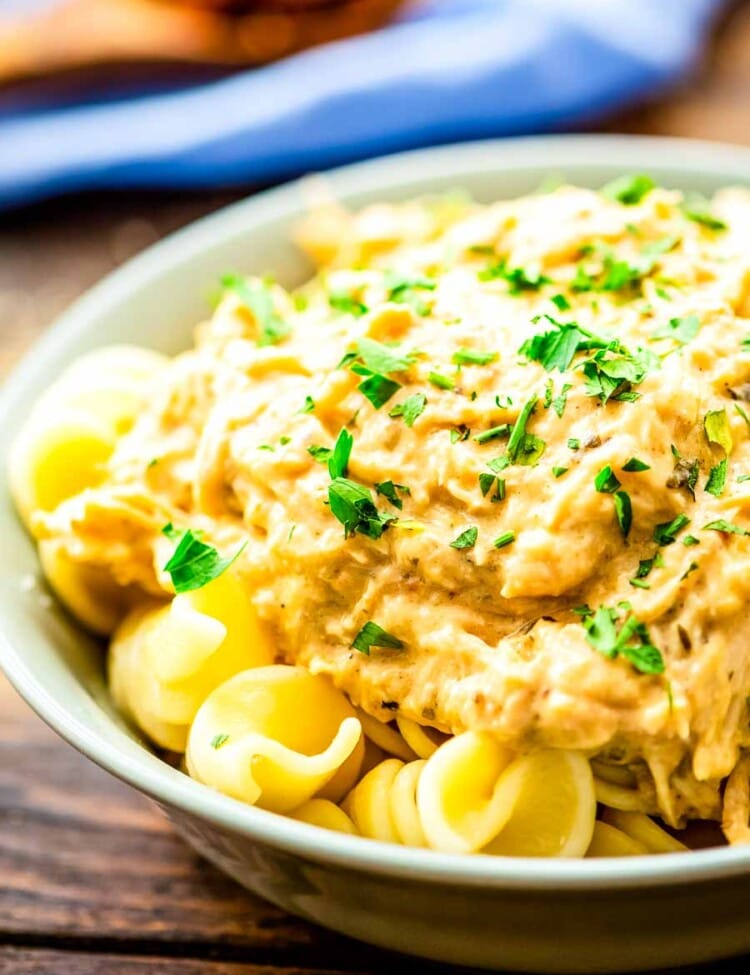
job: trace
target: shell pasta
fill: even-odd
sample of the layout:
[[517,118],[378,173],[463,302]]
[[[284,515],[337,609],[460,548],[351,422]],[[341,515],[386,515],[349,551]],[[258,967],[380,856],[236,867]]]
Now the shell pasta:
[[213,315],[196,328],[194,346],[174,358],[125,345],[89,352],[53,382],[19,431],[9,458],[9,481],[19,516],[36,542],[45,579],[68,613],[106,643],[111,698],[136,732],[194,780],[240,803],[359,839],[465,856],[591,858],[672,854],[690,848],[692,822],[736,844],[750,842],[750,406],[748,193],[728,190],[698,209],[644,176],[628,177],[598,191],[569,187],[485,206],[452,198],[371,207],[361,213],[311,216],[298,235],[319,272],[293,293],[269,278],[227,274]]

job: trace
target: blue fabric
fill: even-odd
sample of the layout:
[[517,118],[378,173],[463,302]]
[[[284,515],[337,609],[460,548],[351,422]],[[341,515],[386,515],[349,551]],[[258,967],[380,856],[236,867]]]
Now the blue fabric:
[[424,0],[397,21],[376,32],[310,50],[264,68],[243,72],[230,78],[177,91],[132,95],[98,93],[95,101],[79,105],[10,107],[0,114],[0,208],[75,190],[108,187],[213,187],[271,180],[353,159],[426,144],[571,127],[646,93],[653,93],[686,72],[696,56],[710,17],[722,0]]

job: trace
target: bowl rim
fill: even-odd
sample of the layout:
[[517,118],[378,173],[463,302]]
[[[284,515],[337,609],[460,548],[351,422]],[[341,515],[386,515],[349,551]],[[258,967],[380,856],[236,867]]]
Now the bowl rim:
[[[708,882],[750,873],[750,846],[720,847],[669,855],[595,860],[511,858],[450,854],[389,844],[331,832],[247,805],[220,794],[168,766],[143,746],[132,753],[100,738],[38,679],[6,635],[0,620],[0,665],[19,694],[54,731],[101,767],[161,803],[210,822],[219,827],[310,861],[387,877],[459,887],[535,891],[594,891]],[[491,140],[408,151],[335,169],[325,174],[326,182],[341,200],[393,184],[412,185],[416,194],[425,175],[456,180],[482,171],[499,175],[541,165],[560,170],[602,166],[624,171],[669,172],[737,182],[750,182],[750,148],[698,140],[616,135],[554,135]],[[10,404],[22,402],[42,362],[64,356],[66,346],[92,328],[111,306],[131,294],[148,278],[159,278],[170,268],[200,254],[207,244],[270,218],[291,217],[302,212],[302,178],[229,205],[162,239],[102,279],[57,319],[15,369],[0,394],[0,429],[6,424]]]

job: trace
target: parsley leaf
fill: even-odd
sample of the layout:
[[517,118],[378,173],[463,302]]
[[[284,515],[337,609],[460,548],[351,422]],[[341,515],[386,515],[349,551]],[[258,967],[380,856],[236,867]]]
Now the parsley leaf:
[[430,383],[438,388],[445,390],[453,390],[455,387],[455,382],[452,378],[433,371],[428,373],[428,379]]
[[495,474],[491,473],[480,473],[479,477],[480,491],[485,498],[494,485],[495,490],[490,499],[492,503],[504,500],[506,493],[506,481]]
[[[527,432],[527,424],[536,407],[539,398],[535,394],[524,405],[511,430],[506,454],[507,464],[516,463],[526,467],[537,462],[546,449],[546,443],[536,436]],[[492,462],[489,466],[493,469]]]
[[575,322],[563,323],[548,315],[544,316],[554,326],[552,330],[532,336],[523,343],[518,352],[530,360],[539,362],[547,372],[557,369],[562,373],[569,368],[576,353],[583,350],[602,349],[609,347],[609,340],[602,339],[582,328]]
[[706,437],[709,443],[716,444],[722,447],[728,456],[732,451],[733,445],[733,440],[726,411],[722,409],[716,410],[708,411],[704,418],[704,429]]
[[400,351],[398,345],[388,345],[368,337],[361,337],[356,341],[353,352],[347,354],[338,367],[342,367],[358,360],[370,373],[383,375],[391,373],[407,371],[416,359],[416,353],[404,353]]
[[572,307],[570,302],[564,294],[560,293],[549,298],[559,311],[567,311]]
[[405,423],[408,427],[412,427],[417,418],[423,413],[427,402],[426,396],[422,393],[417,393],[408,397],[401,403],[393,407],[389,412],[389,416],[393,418],[402,417]]
[[657,524],[654,529],[653,538],[656,543],[661,546],[666,546],[674,543],[678,534],[690,523],[690,518],[681,512],[671,521],[663,523]]
[[708,229],[715,231],[722,231],[727,229],[727,224],[721,219],[711,212],[709,202],[703,197],[698,194],[692,194],[682,205],[682,211],[686,218],[700,224]]
[[473,438],[478,444],[483,444],[492,440],[495,439],[508,437],[510,433],[510,425],[506,423],[491,428],[477,435]]
[[705,488],[706,492],[711,494],[716,497],[720,497],[724,490],[726,482],[728,463],[726,456],[720,463],[712,467]]
[[624,205],[638,205],[644,197],[654,189],[656,185],[650,176],[643,174],[622,175],[605,185],[600,192],[605,196]]
[[557,479],[564,475],[569,469],[568,467],[554,466],[552,469],[553,476]]
[[643,472],[651,469],[649,465],[635,457],[632,457],[623,465],[622,470],[625,472]]
[[461,347],[452,355],[452,362],[457,365],[486,365],[495,361],[498,357],[498,352],[485,352]]
[[595,487],[597,492],[602,493],[614,493],[620,486],[620,482],[614,474],[611,466],[607,465],[597,473],[595,480]]
[[315,403],[311,396],[307,395],[305,398],[305,402],[303,407],[297,413],[303,414],[307,414],[312,412],[315,408]]
[[639,385],[654,368],[658,367],[658,359],[646,350],[638,348],[634,353],[620,347],[618,352],[607,349],[596,352],[594,356],[584,361],[581,368],[586,379],[584,390],[586,395],[599,398],[601,405],[605,405],[610,399],[619,400],[633,400],[639,396],[633,390],[634,386]]
[[624,618],[620,617],[618,609],[602,606],[595,613],[586,615],[582,620],[586,635],[587,642],[595,649],[609,659],[615,659],[620,655],[630,662],[635,669],[644,674],[660,674],[664,672],[665,666],[662,654],[652,642],[647,627],[637,619],[630,609],[626,609]]
[[473,526],[467,529],[458,536],[455,540],[450,543],[450,547],[460,550],[471,548],[475,545],[478,537],[478,528]]
[[416,313],[423,316],[429,314],[431,307],[417,292],[422,291],[433,291],[437,288],[436,282],[422,275],[406,275],[392,270],[386,272],[384,278],[384,284],[387,294],[387,300],[397,303],[410,305]]
[[345,527],[345,537],[358,533],[374,539],[380,538],[395,516],[379,512],[373,501],[371,493],[366,487],[342,477],[338,477],[329,484],[328,495],[331,512]]
[[401,384],[387,377],[380,374],[373,374],[366,379],[358,386],[358,390],[365,396],[375,409],[380,409],[401,388]]
[[632,526],[632,503],[629,494],[623,490],[619,490],[614,493],[613,498],[616,517],[623,537],[627,538]]
[[345,314],[350,314],[359,317],[368,313],[368,307],[350,293],[343,291],[334,291],[329,293],[328,300],[330,307]]
[[332,449],[324,446],[314,444],[307,447],[307,451],[313,458],[316,462],[323,464],[327,464],[333,453]]
[[730,534],[734,534],[744,536],[750,536],[750,531],[727,521],[723,519],[718,519],[703,526],[704,530],[713,530],[721,533]]
[[394,484],[393,481],[389,480],[384,482],[375,484],[376,493],[383,496],[395,507],[400,510],[403,509],[403,500],[398,496],[397,491],[407,494],[411,491],[406,485]]
[[351,646],[368,657],[372,648],[377,647],[393,649],[403,649],[405,645],[401,640],[389,633],[373,621],[368,621],[355,636]]
[[[245,548],[245,542],[233,556],[223,559],[217,550],[212,546],[203,542],[196,531],[188,529],[181,534],[173,554],[163,569],[169,573],[176,592],[181,593],[193,591],[201,588],[217,578],[231,566]],[[162,529],[162,533],[172,540],[176,540],[177,534],[170,523]]]
[[341,478],[345,477],[348,471],[348,465],[353,444],[353,436],[343,427],[339,434],[328,462],[328,468],[331,479]]
[[274,307],[272,291],[264,282],[252,281],[237,275],[224,275],[221,279],[222,288],[235,294],[242,304],[251,312],[259,330],[259,335],[255,343],[261,347],[276,344],[291,333],[291,326],[278,315]]
[[537,270],[529,270],[519,267],[512,268],[508,266],[507,261],[504,259],[478,273],[479,281],[505,280],[509,286],[509,294],[516,295],[526,291],[538,291],[543,285],[551,283],[550,279]]
[[660,326],[652,333],[651,339],[656,340],[668,338],[672,339],[680,345],[684,345],[696,337],[700,328],[700,319],[695,315],[690,315],[683,317],[671,318],[668,323]]

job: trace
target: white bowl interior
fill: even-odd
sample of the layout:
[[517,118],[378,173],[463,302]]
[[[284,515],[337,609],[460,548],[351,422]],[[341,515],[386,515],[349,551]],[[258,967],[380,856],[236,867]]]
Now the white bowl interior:
[[[717,849],[673,856],[615,861],[504,861],[487,857],[459,857],[383,845],[322,831],[251,808],[214,793],[161,762],[147,750],[111,707],[103,677],[102,648],[78,629],[50,599],[40,579],[34,548],[15,517],[5,490],[0,498],[0,524],[5,554],[0,564],[0,658],[11,681],[45,720],[95,761],[154,797],[274,845],[318,859],[343,862],[376,872],[433,878],[448,883],[479,884],[526,888],[555,885],[562,887],[635,886],[644,882],[679,883],[688,879],[746,872],[750,867],[750,849]],[[173,353],[190,345],[192,327],[209,312],[207,298],[215,289],[219,274],[228,270],[271,272],[285,285],[299,284],[310,270],[289,239],[293,224],[306,207],[305,183],[296,183],[232,206],[153,247],[108,278],[77,302],[36,346],[7,385],[0,401],[0,454],[5,456],[10,440],[36,398],[67,363],[86,350],[105,344],[130,342]],[[534,190],[547,175],[559,173],[579,184],[597,186],[625,171],[647,171],[661,184],[709,193],[723,184],[750,182],[750,151],[688,142],[615,137],[554,137],[487,143],[410,153],[343,169],[327,178],[333,193],[354,208],[375,200],[394,200],[464,188],[481,202]]]

